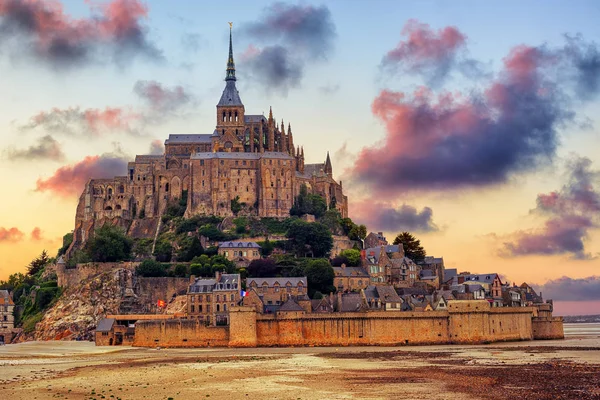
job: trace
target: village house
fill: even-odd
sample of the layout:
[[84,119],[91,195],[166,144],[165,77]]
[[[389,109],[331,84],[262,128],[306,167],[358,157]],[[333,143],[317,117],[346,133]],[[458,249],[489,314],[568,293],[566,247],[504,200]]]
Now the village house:
[[410,259],[405,256],[402,245],[389,245],[365,249],[363,254],[364,258],[363,262],[370,277],[370,285],[391,285],[395,287],[412,287],[419,279],[420,267]]
[[220,272],[216,272],[215,278],[196,278],[192,276],[187,295],[187,313],[189,318],[203,321],[207,325],[227,325],[229,320],[228,315],[229,310],[240,302],[240,297],[241,283],[239,274],[223,274]]
[[[502,290],[503,284],[498,274],[497,273],[477,274],[462,273],[446,281],[446,285],[452,287],[458,285],[478,285],[482,287],[485,292],[485,298],[490,302],[493,307],[503,307],[503,299]],[[467,289],[466,293],[475,293],[477,289],[473,290]]]
[[370,286],[362,291],[369,309],[374,310],[397,311],[401,311],[401,305],[403,301],[392,286],[386,285],[387,286],[380,285],[378,286]]
[[[434,284],[436,288],[439,288],[441,283],[445,281],[445,270],[443,257],[437,257],[427,256],[418,264],[421,268],[421,273],[424,273],[426,271],[431,271],[424,274],[427,280]],[[430,277],[436,277],[437,279],[432,278]]]
[[311,312],[311,304],[310,299],[307,294],[308,287],[306,277],[262,277],[260,278],[246,278],[246,284],[247,292],[243,299],[243,305],[254,307],[258,313],[271,313],[279,311],[280,307],[291,298],[307,312]]
[[135,335],[135,325],[138,321],[147,320],[168,320],[182,317],[182,315],[174,314],[125,314],[123,315],[108,315],[98,321],[95,332],[95,342],[96,346],[107,346],[128,345],[132,345]]
[[8,290],[0,290],[0,329],[10,329],[14,328],[14,303],[11,295]]
[[347,267],[344,263],[339,267],[333,267],[334,273],[334,285],[337,291],[357,291],[366,288],[370,283],[369,274],[361,267]]
[[235,262],[244,262],[248,263],[253,260],[260,259],[261,255],[260,253],[261,247],[257,243],[253,242],[231,241],[219,243],[218,250],[218,254],[223,256],[229,260]]
[[542,296],[542,292],[538,295],[532,287],[526,283],[521,283],[520,287],[524,296],[523,297],[524,302],[525,306],[532,306],[535,304],[543,304],[544,302]]
[[507,307],[521,307],[525,304],[524,300],[522,296],[522,289],[516,286],[509,286],[503,287],[502,294],[503,301],[503,305]]
[[364,242],[364,249],[377,247],[384,246],[388,245],[388,243],[384,235],[383,236],[383,232],[379,232],[375,233],[371,232],[365,237]]

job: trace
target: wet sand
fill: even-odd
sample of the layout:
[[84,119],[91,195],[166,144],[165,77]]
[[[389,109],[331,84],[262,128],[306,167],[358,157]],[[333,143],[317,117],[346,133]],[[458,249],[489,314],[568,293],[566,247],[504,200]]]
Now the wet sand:
[[32,342],[0,347],[0,399],[264,399],[454,399],[600,399],[600,336],[579,335],[560,341],[540,341],[501,343],[472,346],[343,347],[333,348],[187,349],[145,349],[126,347],[97,347],[87,342]]

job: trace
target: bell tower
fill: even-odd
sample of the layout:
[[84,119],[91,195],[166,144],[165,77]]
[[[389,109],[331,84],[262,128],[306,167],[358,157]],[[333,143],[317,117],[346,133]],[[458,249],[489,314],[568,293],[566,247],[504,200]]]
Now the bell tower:
[[245,109],[236,86],[235,65],[233,56],[232,43],[232,23],[230,22],[230,29],[229,52],[226,71],[226,76],[225,80],[226,84],[219,102],[217,105],[217,120],[216,131],[221,138],[227,134],[233,135],[241,141],[243,140],[244,130],[245,129],[244,118]]

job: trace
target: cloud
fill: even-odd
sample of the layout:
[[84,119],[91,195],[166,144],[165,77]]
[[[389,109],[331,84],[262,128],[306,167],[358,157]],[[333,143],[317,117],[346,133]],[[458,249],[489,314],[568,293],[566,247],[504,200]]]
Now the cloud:
[[332,95],[338,92],[340,88],[340,84],[327,84],[327,85],[319,87],[319,92],[324,95]]
[[381,64],[384,69],[393,72],[400,72],[424,76],[429,85],[435,86],[440,85],[452,69],[456,68],[470,77],[483,75],[480,63],[465,56],[466,50],[467,37],[455,27],[449,26],[435,31],[427,24],[422,23],[414,19],[409,19],[400,33],[406,39],[399,42],[396,47],[388,52],[384,57]]
[[536,208],[531,212],[546,218],[544,226],[538,229],[516,232],[509,236],[510,240],[504,243],[499,254],[507,257],[536,254],[541,255],[570,254],[574,259],[589,259],[593,256],[585,252],[585,241],[588,237],[588,230],[600,226],[600,171],[592,170],[592,161],[587,158],[574,156],[566,164],[566,178],[567,182],[560,190],[545,194],[538,194],[536,202]]
[[572,278],[564,276],[560,278],[546,282],[544,285],[536,285],[538,288],[538,293],[542,293],[545,298],[551,298],[556,301],[581,301],[600,300],[600,276],[592,276],[584,278]]
[[382,203],[375,201],[363,201],[352,205],[352,210],[353,219],[365,225],[372,230],[379,230],[389,232],[409,231],[418,232],[432,232],[440,230],[433,221],[433,210],[429,207],[425,207],[419,212],[414,206],[403,204],[398,207],[390,204]]
[[47,159],[55,161],[64,161],[65,156],[59,143],[49,134],[38,139],[37,144],[31,146],[25,149],[20,149],[10,148],[5,151],[6,157],[11,160],[26,160]]
[[200,34],[194,33],[184,33],[181,39],[181,43],[184,48],[188,51],[193,53],[197,53],[202,46],[201,41],[202,38]]
[[303,67],[301,63],[292,59],[287,49],[281,46],[271,46],[260,50],[255,48],[251,48],[244,54],[248,54],[246,61],[249,68],[254,73],[253,78],[257,80],[269,89],[274,88],[278,90],[283,94],[287,94],[288,90],[299,86],[303,73]]
[[71,107],[63,109],[54,108],[47,112],[43,111],[37,114],[31,118],[29,123],[21,127],[21,130],[32,130],[37,128],[41,128],[47,131],[59,133],[68,133],[72,135],[79,135],[83,133],[99,136],[105,133],[117,131],[124,132],[131,134],[137,134],[137,132],[133,127],[134,122],[143,120],[143,115],[135,112],[128,108],[114,107],[107,107],[103,109],[92,108],[82,109],[79,107]]
[[163,142],[157,139],[152,141],[150,147],[149,154],[154,155],[160,155],[164,154],[164,150],[165,150]]
[[171,89],[164,86],[160,83],[155,81],[137,81],[133,89],[135,93],[150,106],[152,110],[160,112],[171,112],[190,102],[191,97],[182,86],[176,86]]
[[44,238],[42,238],[42,233],[41,228],[37,227],[35,227],[32,231],[30,235],[31,240],[36,241],[40,241]]
[[260,19],[255,22],[248,23],[242,27],[242,34],[260,45],[251,45],[242,58],[242,63],[246,63],[246,67],[253,79],[258,79],[272,89],[280,90],[285,93],[290,88],[298,86],[304,74],[304,69],[307,64],[327,60],[329,55],[333,48],[333,42],[336,36],[336,29],[329,9],[325,6],[319,7],[276,3],[266,8]]
[[79,196],[88,180],[92,178],[111,178],[115,176],[123,175],[126,173],[127,161],[123,156],[108,153],[100,156],[87,156],[82,160],[74,164],[64,166],[56,170],[51,177],[45,179],[39,178],[36,183],[36,191],[41,192],[50,192],[60,197],[66,198],[70,198],[74,196]]
[[64,12],[63,6],[59,1],[42,0],[38,1],[0,0],[0,46],[12,45],[13,52],[19,55],[29,53],[37,59],[56,67],[71,66],[104,59],[108,57],[118,64],[129,62],[135,55],[142,55],[151,59],[162,59],[162,54],[148,39],[146,29],[139,22],[148,15],[148,8],[139,0],[113,0],[105,4],[96,5],[90,2],[93,14],[90,18],[75,19]]
[[[518,46],[504,60],[503,69],[483,92],[474,91],[468,95],[444,92],[436,96],[428,88],[419,88],[412,95],[384,89],[372,103],[372,113],[385,124],[386,135],[381,142],[362,148],[355,165],[350,172],[354,179],[387,195],[391,195],[408,190],[433,190],[483,186],[504,183],[515,174],[531,171],[553,161],[559,141],[558,129],[575,119],[574,101],[583,99],[574,88],[577,79],[569,81],[559,79],[562,75],[569,74],[579,76],[584,60],[569,58],[565,48],[554,50],[543,47]],[[582,51],[582,58],[595,55],[589,51]],[[572,48],[575,44],[569,42],[568,47]]]
[[5,242],[18,242],[24,239],[25,234],[21,231],[18,228],[14,227],[8,229],[3,227],[0,227],[0,243]]

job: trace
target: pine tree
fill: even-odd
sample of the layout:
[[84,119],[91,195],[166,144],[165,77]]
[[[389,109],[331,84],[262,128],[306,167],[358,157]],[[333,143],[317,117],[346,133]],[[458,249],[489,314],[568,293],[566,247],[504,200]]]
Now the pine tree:
[[394,245],[402,244],[404,249],[405,256],[411,259],[416,262],[424,260],[426,253],[419,240],[415,236],[408,232],[402,232],[396,236],[393,242]]

